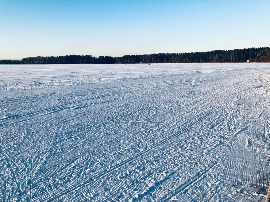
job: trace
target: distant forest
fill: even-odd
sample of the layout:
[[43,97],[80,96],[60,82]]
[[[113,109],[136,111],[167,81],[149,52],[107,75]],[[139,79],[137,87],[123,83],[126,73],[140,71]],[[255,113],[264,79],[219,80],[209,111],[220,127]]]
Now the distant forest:
[[219,50],[204,52],[177,53],[161,53],[155,54],[133,55],[126,55],[121,57],[117,57],[105,56],[94,57],[90,55],[74,55],[58,56],[44,57],[40,56],[23,58],[22,60],[0,60],[0,64],[125,64],[148,63],[236,63],[247,62],[249,59],[249,62],[270,62],[270,47],[262,47],[260,48],[237,49],[233,50]]

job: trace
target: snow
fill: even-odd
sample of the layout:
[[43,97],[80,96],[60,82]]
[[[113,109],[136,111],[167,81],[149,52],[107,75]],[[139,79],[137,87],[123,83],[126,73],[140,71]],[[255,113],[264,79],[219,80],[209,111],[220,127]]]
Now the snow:
[[270,64],[244,63],[246,64],[187,64],[69,65],[0,65],[0,201],[56,201],[174,201],[263,201],[269,184],[270,156]]

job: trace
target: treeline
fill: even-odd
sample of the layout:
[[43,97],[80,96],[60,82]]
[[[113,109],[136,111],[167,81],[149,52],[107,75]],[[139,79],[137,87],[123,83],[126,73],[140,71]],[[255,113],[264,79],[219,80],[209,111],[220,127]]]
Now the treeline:
[[262,47],[260,48],[237,49],[233,50],[219,50],[204,52],[178,53],[161,53],[155,54],[133,55],[126,55],[121,57],[117,57],[105,56],[94,57],[90,55],[72,55],[62,56],[40,57],[42,56],[24,58],[21,60],[0,60],[0,64],[124,64],[147,63],[229,63],[254,62],[270,62],[270,47]]
[[246,49],[224,50],[218,50],[206,52],[202,52],[180,53],[164,53],[145,55],[126,55],[122,57],[116,58],[117,63],[236,63],[247,62],[249,59],[249,62],[270,62],[270,48],[267,47],[263,48],[252,48]]
[[101,56],[97,58],[90,55],[69,55],[65,56],[59,56],[53,57],[55,56],[47,57],[39,57],[41,56],[36,57],[32,57],[24,58],[21,60],[22,64],[114,64],[116,63],[116,59],[112,57],[108,56]]
[[23,63],[19,60],[0,60],[0,64],[21,64]]

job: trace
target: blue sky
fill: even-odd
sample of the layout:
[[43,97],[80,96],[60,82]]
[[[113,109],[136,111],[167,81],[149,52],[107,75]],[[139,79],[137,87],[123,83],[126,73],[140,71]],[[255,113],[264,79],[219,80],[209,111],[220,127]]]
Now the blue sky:
[[19,59],[30,56],[43,56],[77,54],[98,56],[102,55],[121,56],[125,54],[138,54],[203,51],[222,49],[228,49],[270,46],[270,0],[0,0],[0,59]]

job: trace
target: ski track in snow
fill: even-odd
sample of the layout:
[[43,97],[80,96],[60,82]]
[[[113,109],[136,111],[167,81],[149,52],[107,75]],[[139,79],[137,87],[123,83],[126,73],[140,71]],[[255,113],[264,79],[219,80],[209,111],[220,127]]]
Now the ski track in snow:
[[132,65],[0,65],[0,201],[260,201],[264,200],[270,179],[270,128],[269,123],[270,101],[270,64],[156,64],[146,65],[142,64]]

